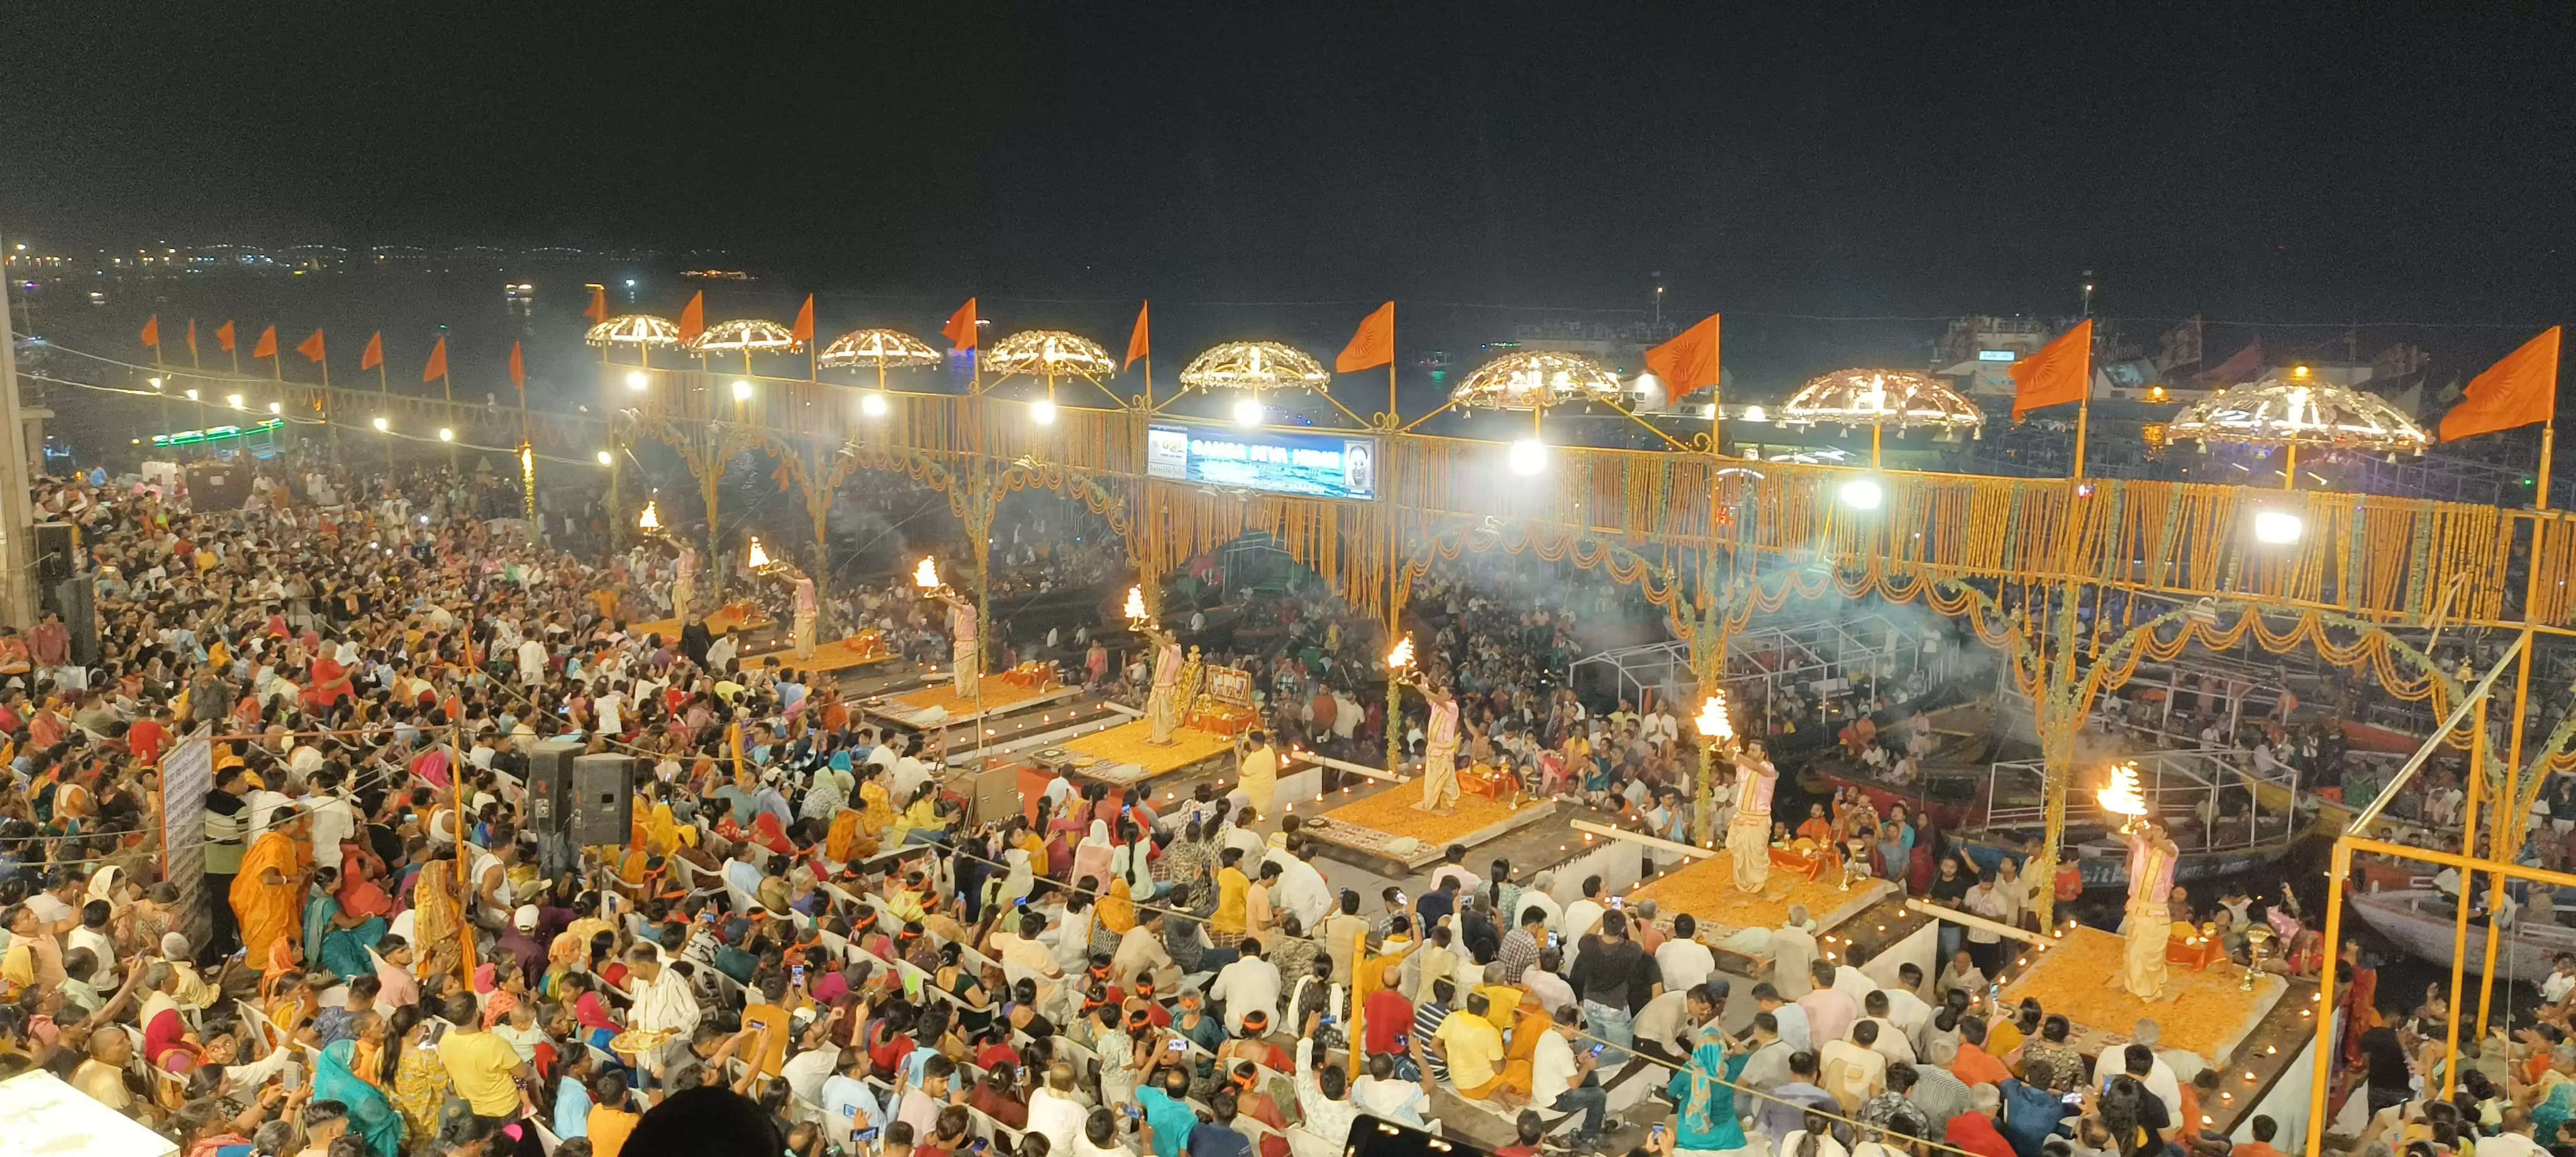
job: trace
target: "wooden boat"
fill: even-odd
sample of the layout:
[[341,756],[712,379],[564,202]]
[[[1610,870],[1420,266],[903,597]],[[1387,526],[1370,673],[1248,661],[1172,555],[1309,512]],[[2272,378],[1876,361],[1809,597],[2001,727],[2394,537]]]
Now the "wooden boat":
[[[2452,964],[2457,901],[2450,895],[2428,886],[2375,892],[2347,892],[2345,902],[2347,909],[2411,954],[2444,965]],[[2552,957],[2561,952],[2576,953],[2576,929],[2553,921],[2545,924],[2517,922],[2498,938],[2504,965],[2496,974],[2499,978],[2536,984],[2552,972]],[[2485,924],[2474,921],[2469,929],[2466,970],[2473,976],[2487,970]]]

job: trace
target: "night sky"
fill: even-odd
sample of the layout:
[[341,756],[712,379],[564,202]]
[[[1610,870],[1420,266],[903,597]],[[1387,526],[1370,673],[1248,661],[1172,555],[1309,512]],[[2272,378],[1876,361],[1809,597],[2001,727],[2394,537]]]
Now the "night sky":
[[1612,310],[1638,307],[1661,270],[1673,313],[1886,315],[2072,311],[2081,270],[2098,270],[2103,310],[2133,317],[2494,324],[2496,350],[2566,315],[2576,162],[2568,5],[1776,5],[1584,3],[831,5],[172,6],[163,10],[21,0],[7,15],[7,89],[0,99],[0,227],[101,246],[208,241],[722,247],[802,284],[854,294],[1250,302],[1395,298]]

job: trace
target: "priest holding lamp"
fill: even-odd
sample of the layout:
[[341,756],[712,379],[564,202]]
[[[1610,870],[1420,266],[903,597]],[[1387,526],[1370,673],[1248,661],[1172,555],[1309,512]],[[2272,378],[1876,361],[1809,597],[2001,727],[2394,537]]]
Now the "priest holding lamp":
[[2109,986],[2122,987],[2142,1001],[2160,1000],[2167,982],[2167,950],[2172,924],[2169,903],[2178,855],[2177,847],[2162,829],[2147,820],[2150,809],[2139,789],[2138,773],[2132,765],[2113,767],[2111,783],[2097,792],[2097,800],[2106,811],[2126,817],[2120,833],[2128,844],[2128,892],[2123,929],[2125,948],[2122,972],[2109,978]]
[[915,581],[923,596],[941,602],[946,608],[951,644],[953,672],[953,693],[962,700],[980,700],[980,682],[981,654],[975,605],[940,580],[931,557],[924,556],[916,570]]
[[1146,706],[1149,733],[1147,744],[1167,747],[1174,743],[1173,733],[1181,724],[1183,705],[1180,701],[1180,676],[1184,661],[1180,644],[1172,633],[1155,623],[1147,611],[1139,587],[1131,587],[1125,608],[1131,627],[1144,636],[1153,650],[1152,684]]

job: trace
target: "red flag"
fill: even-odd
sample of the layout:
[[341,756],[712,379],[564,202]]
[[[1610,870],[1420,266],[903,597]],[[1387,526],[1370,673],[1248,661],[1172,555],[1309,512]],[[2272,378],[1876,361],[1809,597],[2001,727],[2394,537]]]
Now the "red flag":
[[976,299],[971,298],[949,317],[941,332],[956,349],[977,349],[978,324]]
[[2263,360],[2262,348],[2258,337],[2241,350],[2219,365],[2204,371],[2198,377],[2202,383],[2221,386],[2233,384],[2246,378],[2259,369]]
[[423,371],[421,380],[425,383],[442,379],[448,375],[447,354],[444,337],[442,335],[437,341]]
[[198,352],[196,327],[193,317],[187,321],[186,334],[186,344],[193,360]]
[[509,375],[515,386],[523,393],[525,388],[525,370],[521,343],[514,341],[508,360],[508,369]]
[[324,331],[318,328],[312,335],[297,347],[298,351],[310,361],[319,363],[325,360],[326,354]]
[[160,341],[157,318],[157,314],[149,316],[141,331],[141,344],[148,347],[158,350],[160,346]]
[[360,369],[377,368],[382,364],[382,346],[381,331],[372,334],[362,353]]
[[272,324],[264,329],[256,341],[253,353],[254,358],[277,356],[276,327]]
[[814,335],[814,296],[809,294],[799,311],[792,326],[792,337],[801,342],[812,342]]
[[595,323],[605,322],[608,316],[604,285],[593,284],[588,287],[592,290],[591,302],[584,312],[584,316]]
[[1675,403],[1700,390],[1718,386],[1720,377],[1720,316],[1713,314],[1666,342],[1645,353],[1645,363],[1662,380],[1666,397]]
[[2440,425],[2440,436],[2445,441],[2554,420],[2562,329],[2553,325],[2468,383],[2463,401],[2447,412]]
[[1150,302],[1143,302],[1140,306],[1121,369],[1131,368],[1138,359],[1150,357],[1149,334],[1149,312]]
[[1395,358],[1394,345],[1395,303],[1388,301],[1362,321],[1347,346],[1336,358],[1335,371],[1346,373],[1392,364]]
[[695,339],[705,331],[703,297],[702,291],[694,295],[683,311],[678,323],[678,337],[683,344]]
[[2089,387],[2092,323],[2089,318],[2009,368],[2017,387],[2012,418],[2018,423],[2029,410],[2084,400]]
[[220,350],[230,352],[236,350],[236,339],[235,326],[232,321],[228,320],[217,328],[216,334]]

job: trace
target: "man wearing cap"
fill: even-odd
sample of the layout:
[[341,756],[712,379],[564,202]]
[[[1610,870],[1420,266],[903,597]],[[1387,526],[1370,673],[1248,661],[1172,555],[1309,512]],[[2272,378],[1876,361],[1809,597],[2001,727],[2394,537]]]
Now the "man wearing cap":
[[542,976],[548,963],[547,947],[535,937],[541,918],[540,908],[531,904],[522,904],[514,910],[511,925],[497,937],[497,948],[507,953],[520,965],[522,975],[530,977]]

